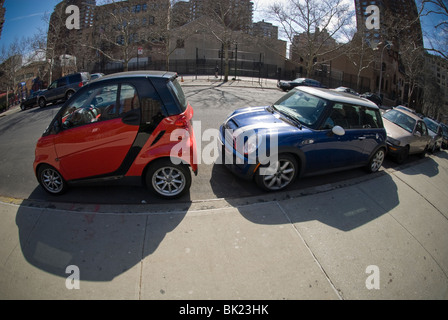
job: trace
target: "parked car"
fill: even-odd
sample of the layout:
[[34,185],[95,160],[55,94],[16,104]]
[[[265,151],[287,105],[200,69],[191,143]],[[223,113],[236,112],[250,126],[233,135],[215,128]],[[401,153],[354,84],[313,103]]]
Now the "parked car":
[[318,81],[312,79],[306,78],[297,78],[297,79],[290,81],[280,81],[277,83],[277,87],[284,91],[288,91],[298,86],[304,86],[319,87],[323,87],[323,85]]
[[281,190],[289,186],[297,177],[324,173],[357,167],[366,167],[369,172],[375,172],[380,169],[387,150],[386,141],[386,134],[379,109],[374,103],[351,95],[326,89],[302,86],[292,90],[271,106],[239,109],[233,112],[220,127],[220,140],[224,150],[225,164],[234,174],[246,179],[253,179],[263,189],[269,191]]
[[354,90],[350,88],[341,86],[342,87],[338,87],[332,90],[334,90],[340,92],[344,92],[352,94],[356,96],[359,96],[359,93]]
[[61,100],[68,100],[73,94],[90,81],[90,74],[87,72],[81,72],[62,77],[52,82],[48,88],[42,92],[38,99],[39,107],[44,108],[48,103],[52,103]]
[[410,108],[400,105],[399,105],[394,108],[407,111],[416,115],[418,115],[416,111]]
[[93,73],[95,74],[91,74],[90,81],[91,81],[95,80],[104,76],[104,74],[102,73]]
[[397,163],[402,163],[407,159],[410,154],[418,154],[423,158],[428,150],[431,139],[426,124],[421,118],[414,114],[405,110],[395,108],[383,114],[384,123],[387,133],[387,139],[388,151],[391,156],[394,157]]
[[366,92],[366,93],[361,94],[361,97],[365,98],[373,102],[378,106],[381,107],[383,102],[381,97],[378,95],[370,92]]
[[442,124],[442,131],[443,129],[442,138],[443,136],[442,143],[442,148],[444,149],[448,149],[448,126],[444,124]]
[[[175,73],[146,71],[120,73],[104,77],[88,84],[75,93],[73,97],[63,105],[37,143],[35,154],[34,169],[38,181],[45,191],[55,196],[64,193],[69,185],[95,181],[137,178],[158,196],[169,199],[179,197],[187,192],[191,184],[191,170],[197,175],[196,144],[192,126],[193,109],[187,101]],[[176,139],[172,139],[171,134],[176,130]]]
[[441,125],[437,122],[427,117],[423,118],[423,120],[426,124],[429,130],[429,134],[431,137],[431,142],[429,148],[429,150],[433,153],[439,150],[441,150],[443,139],[443,130]]
[[21,110],[25,110],[29,108],[32,108],[38,105],[38,98],[42,91],[38,90],[40,91],[35,91],[24,101],[22,101],[21,106],[20,105]]

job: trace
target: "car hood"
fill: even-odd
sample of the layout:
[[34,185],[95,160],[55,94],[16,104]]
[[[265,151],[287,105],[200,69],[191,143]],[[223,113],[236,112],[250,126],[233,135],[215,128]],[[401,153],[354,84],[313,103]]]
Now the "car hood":
[[383,119],[383,123],[386,130],[388,136],[392,138],[400,140],[406,137],[410,137],[412,134],[407,131],[399,126],[388,120],[384,118]]
[[227,129],[233,129],[236,135],[239,132],[266,130],[279,132],[277,133],[296,131],[301,130],[293,123],[289,123],[287,119],[276,112],[272,113],[266,109],[269,108],[265,106],[263,107],[254,107],[239,109],[229,116],[225,124]]

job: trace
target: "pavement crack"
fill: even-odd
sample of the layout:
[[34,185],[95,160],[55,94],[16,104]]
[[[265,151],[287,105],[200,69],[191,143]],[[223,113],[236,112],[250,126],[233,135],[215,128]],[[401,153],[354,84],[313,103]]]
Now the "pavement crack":
[[145,223],[142,248],[141,254],[140,269],[139,289],[139,293],[138,300],[142,300],[142,292],[143,274],[143,265],[145,257],[145,248],[147,227],[148,223],[148,217],[150,216],[146,216]]
[[340,300],[344,300],[342,293],[340,290],[338,290],[330,278],[328,274],[313,252],[310,247],[297,228],[288,215],[282,207],[279,202],[275,201],[276,204],[284,215],[287,220],[292,226],[299,237],[311,255],[313,259],[320,269],[329,283],[332,288],[337,296]]

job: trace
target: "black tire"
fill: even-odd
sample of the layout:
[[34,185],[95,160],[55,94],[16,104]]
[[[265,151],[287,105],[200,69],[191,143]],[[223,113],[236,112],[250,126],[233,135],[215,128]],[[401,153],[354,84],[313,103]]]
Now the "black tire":
[[53,195],[60,195],[66,192],[68,186],[65,180],[62,176],[54,167],[47,165],[41,165],[38,170],[37,177],[39,183],[43,188],[47,192]]
[[409,154],[409,146],[406,146],[401,153],[395,156],[395,162],[399,164],[405,163],[403,162],[408,158]]
[[44,108],[46,105],[46,100],[44,98],[40,98],[38,101],[38,104],[40,108]]
[[262,168],[267,170],[267,167],[260,167],[255,176],[255,181],[259,187],[266,191],[279,191],[284,189],[291,185],[291,184],[296,178],[298,174],[299,168],[297,161],[292,155],[286,154],[279,154],[277,161],[274,165],[276,170],[271,174],[268,172],[262,172]]
[[381,167],[385,158],[386,153],[384,149],[382,148],[381,148],[375,152],[375,153],[371,158],[368,164],[367,169],[368,172],[373,173],[377,172]]
[[168,159],[164,159],[155,162],[150,165],[145,178],[147,187],[155,194],[161,198],[170,199],[178,198],[184,195],[190,188],[192,180],[189,168],[183,164],[174,164]]
[[68,91],[66,94],[65,98],[66,102],[68,100],[73,96],[74,92],[72,91]]
[[422,153],[421,152],[418,156],[423,159],[424,158],[426,157],[428,150],[429,146],[428,148],[428,145],[427,145]]

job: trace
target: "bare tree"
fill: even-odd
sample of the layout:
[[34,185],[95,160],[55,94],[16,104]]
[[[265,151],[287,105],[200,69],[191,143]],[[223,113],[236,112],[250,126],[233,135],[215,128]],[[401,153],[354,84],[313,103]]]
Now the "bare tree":
[[288,0],[284,2],[278,2],[271,5],[269,9],[274,19],[280,24],[282,32],[287,39],[291,44],[291,50],[290,54],[293,63],[305,66],[306,74],[311,76],[314,66],[318,63],[324,63],[334,58],[333,54],[341,54],[343,50],[341,50],[346,44],[335,40],[341,35],[344,28],[350,24],[354,13],[350,11],[350,6],[343,0]]
[[23,37],[20,41],[17,37],[8,47],[2,46],[0,53],[0,87],[7,92],[6,99],[7,106],[9,105],[8,94],[11,90],[15,94],[17,91],[17,87],[18,83],[17,76],[19,71],[23,64],[23,58],[27,50],[27,40]]
[[438,54],[442,56],[446,59],[448,59],[448,2],[445,0],[419,0],[421,8],[420,11],[422,16],[431,16],[437,18],[437,21],[434,25],[434,29],[426,31],[426,37],[428,40],[429,47],[426,47],[425,50]]
[[200,9],[201,18],[200,16],[192,17],[198,19],[199,23],[211,33],[222,46],[222,50],[224,66],[224,82],[228,81],[230,71],[229,67],[230,55],[230,51],[237,48],[237,41],[241,32],[247,32],[250,26],[251,20],[248,15],[249,7],[235,7],[233,2],[229,0],[203,0],[201,3],[202,7]]
[[119,61],[123,62],[125,72],[129,69],[129,62],[138,55],[138,47],[145,47],[146,51],[165,56],[168,38],[170,19],[170,4],[169,0],[159,0],[143,2],[143,6],[140,2],[109,0],[109,2],[98,9],[96,16],[96,28],[94,38],[98,39],[93,45],[87,44],[84,45],[91,48],[113,61]]

